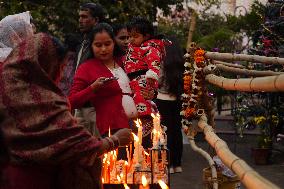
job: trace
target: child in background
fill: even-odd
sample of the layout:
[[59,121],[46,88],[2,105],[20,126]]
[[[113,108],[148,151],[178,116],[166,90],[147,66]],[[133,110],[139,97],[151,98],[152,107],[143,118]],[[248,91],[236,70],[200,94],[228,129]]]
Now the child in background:
[[[130,37],[130,43],[123,63],[125,72],[126,72],[130,80],[130,86],[134,94],[133,98],[137,109],[139,118],[142,120],[144,128],[143,129],[143,137],[147,136],[151,133],[152,129],[152,124],[151,113],[156,112],[154,103],[150,100],[144,99],[140,91],[144,89],[153,90],[157,90],[158,86],[158,80],[159,76],[160,66],[165,55],[165,46],[171,43],[165,39],[160,36],[154,36],[154,28],[152,24],[146,19],[142,17],[134,17],[130,22],[127,27]],[[151,147],[151,144],[146,142],[148,141],[143,139],[143,147]]]

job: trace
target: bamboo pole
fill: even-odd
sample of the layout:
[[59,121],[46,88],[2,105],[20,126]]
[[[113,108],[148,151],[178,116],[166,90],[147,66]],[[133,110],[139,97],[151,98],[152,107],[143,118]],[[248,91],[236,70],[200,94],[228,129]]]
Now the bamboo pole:
[[255,92],[259,91],[264,92],[275,92],[284,91],[284,74],[282,74],[275,76],[270,76],[254,78],[249,78],[233,79],[229,79],[212,74],[208,74],[205,79],[210,83],[212,84],[220,87],[227,90],[233,90],[250,92],[254,91]]
[[257,77],[266,76],[270,76],[284,74],[284,72],[280,72],[266,71],[261,71],[245,69],[231,67],[221,64],[216,64],[217,68],[225,72],[233,73],[239,75],[253,76]]
[[254,55],[238,54],[224,53],[210,52],[206,52],[205,55],[206,58],[223,61],[229,62],[238,61],[246,61],[258,63],[271,64],[284,64],[284,58],[274,57],[269,57]]
[[207,152],[200,148],[196,146],[196,144],[194,140],[194,137],[192,137],[188,135],[188,139],[191,146],[193,150],[193,151],[197,152],[203,156],[208,162],[210,166],[211,170],[211,173],[213,185],[213,189],[218,189],[218,188],[217,171],[215,165],[214,167],[214,162],[210,155]]
[[220,64],[225,65],[230,67],[241,68],[245,68],[245,66],[234,64],[220,61],[214,60],[213,59],[213,64]]
[[280,189],[280,188],[263,177],[261,176],[255,171],[244,161],[237,156],[232,153],[228,147],[225,141],[224,141],[217,136],[214,132],[213,128],[207,124],[207,119],[205,115],[203,114],[200,118],[199,122],[198,123],[198,127],[201,128],[205,135],[205,138],[210,145],[214,148],[217,154],[224,164],[234,171],[240,179],[240,181],[244,184],[246,188],[251,189]]
[[195,30],[196,26],[196,20],[197,14],[193,8],[192,10],[192,14],[191,16],[189,29],[187,41],[187,51],[189,50],[191,42],[192,42],[193,34]]

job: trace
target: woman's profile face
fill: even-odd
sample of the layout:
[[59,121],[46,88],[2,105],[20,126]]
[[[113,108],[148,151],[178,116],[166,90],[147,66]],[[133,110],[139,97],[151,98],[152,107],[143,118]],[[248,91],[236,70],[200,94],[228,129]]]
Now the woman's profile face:
[[127,50],[129,42],[129,34],[126,28],[123,28],[120,30],[119,31],[115,37],[117,44],[124,52]]
[[96,58],[102,61],[106,61],[111,59],[113,58],[114,42],[110,35],[105,31],[104,31],[94,34],[94,39],[92,45],[92,49],[94,54]]

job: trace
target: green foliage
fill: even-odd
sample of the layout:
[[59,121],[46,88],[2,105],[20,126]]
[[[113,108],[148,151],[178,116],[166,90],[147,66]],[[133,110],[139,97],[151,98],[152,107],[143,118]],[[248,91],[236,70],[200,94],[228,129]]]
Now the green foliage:
[[31,12],[32,16],[36,23],[37,30],[43,32],[48,32],[52,33],[57,36],[62,36],[63,33],[66,33],[71,31],[75,31],[77,27],[77,21],[78,19],[77,12],[79,5],[79,1],[72,1],[72,3],[69,1],[56,0],[40,1],[24,1],[13,0],[9,1],[5,1],[1,2],[0,7],[1,11],[0,16],[2,18],[7,15],[15,14],[21,12],[29,10]]
[[171,36],[173,35],[176,36],[180,43],[183,48],[185,48],[186,47],[187,39],[188,24],[189,23],[173,23],[168,21],[162,20],[164,21],[159,21],[158,29],[158,33],[162,33],[166,35]]
[[232,50],[232,44],[231,39],[234,34],[234,32],[224,27],[225,28],[220,28],[216,31],[209,35],[203,37],[198,41],[199,46],[205,49],[210,49],[210,50],[217,47],[220,52],[227,52]]
[[37,0],[12,0],[6,1],[2,0],[0,3],[0,18],[13,14],[29,10],[31,13],[36,23],[38,31],[49,32],[57,36],[62,36],[66,33],[75,32],[78,27],[78,13],[80,4],[87,2],[98,2],[105,7],[109,14],[109,20],[112,21],[127,22],[132,16],[142,15],[153,21],[155,19],[154,15],[156,15],[156,6],[163,10],[167,13],[169,13],[169,9],[168,5],[173,4],[180,4],[182,0],[133,0],[124,1],[120,0],[100,0],[96,1],[92,0]]
[[[198,15],[195,31],[193,37],[193,41],[197,42],[201,46],[207,50],[211,51],[214,48],[218,48],[222,52],[232,52],[234,46],[231,44],[236,43],[236,36],[241,32],[245,32],[250,38],[255,31],[259,29],[259,28],[263,22],[263,15],[266,7],[257,1],[256,0],[252,6],[250,13],[249,11],[247,15],[237,17],[233,15],[228,15],[224,16],[213,14],[208,14],[206,11],[202,11],[200,15]],[[166,33],[175,33],[182,42],[183,47],[187,46],[186,45],[189,24],[187,20],[179,23],[168,21],[163,20],[159,22],[159,31]],[[198,2],[201,4],[210,7],[209,5],[219,5],[220,2],[216,0],[217,1]]]

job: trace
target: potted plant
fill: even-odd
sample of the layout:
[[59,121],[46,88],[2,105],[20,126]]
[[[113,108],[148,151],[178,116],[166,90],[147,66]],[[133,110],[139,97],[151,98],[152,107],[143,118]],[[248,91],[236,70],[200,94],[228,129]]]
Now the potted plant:
[[252,120],[256,126],[260,127],[260,134],[257,139],[257,147],[252,149],[252,153],[255,163],[255,164],[264,165],[269,163],[269,159],[271,154],[273,137],[273,132],[274,128],[278,125],[279,121],[279,117],[278,117],[276,112],[272,111],[267,115],[263,115],[254,117]]

